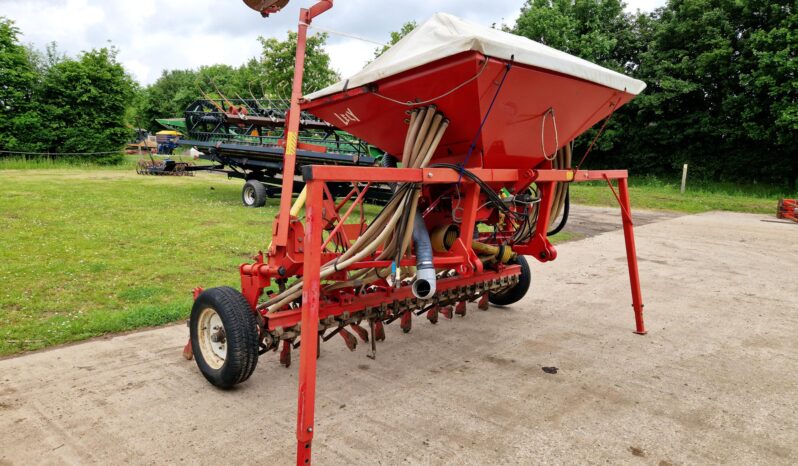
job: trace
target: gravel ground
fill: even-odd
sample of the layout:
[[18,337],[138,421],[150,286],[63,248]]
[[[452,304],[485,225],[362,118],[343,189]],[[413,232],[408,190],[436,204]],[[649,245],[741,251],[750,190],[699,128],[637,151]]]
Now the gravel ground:
[[[317,464],[529,464],[533,463],[690,464],[795,464],[798,460],[798,285],[798,226],[761,221],[762,215],[711,213],[668,219],[637,227],[638,248],[649,335],[634,335],[622,234],[616,230],[560,245],[556,262],[532,265],[533,288],[520,304],[483,312],[470,305],[467,316],[433,326],[419,318],[408,336],[392,324],[374,362],[362,348],[351,354],[337,338],[321,347],[314,454]],[[186,326],[176,325],[0,360],[0,464],[153,463],[292,463],[295,449],[296,366],[284,370],[272,353],[263,358],[250,381],[226,393],[212,388],[179,353],[187,337]],[[542,371],[543,367],[558,367],[556,375]]]

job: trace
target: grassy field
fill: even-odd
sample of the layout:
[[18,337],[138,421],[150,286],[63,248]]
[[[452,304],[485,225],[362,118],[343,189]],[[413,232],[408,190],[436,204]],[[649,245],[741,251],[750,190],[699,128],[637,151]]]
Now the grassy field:
[[50,169],[46,170],[1,170],[0,234],[0,355],[34,349],[102,334],[161,324],[187,317],[193,286],[238,285],[237,266],[268,245],[271,221],[277,210],[275,200],[263,209],[246,209],[239,204],[241,181],[210,175],[194,177],[140,177],[131,170],[79,169]]
[[[630,178],[630,196],[633,209],[637,208],[659,210],[667,210],[694,213],[716,210],[771,214],[776,212],[777,199],[785,197],[790,198],[798,197],[798,192],[789,193],[776,188],[765,186],[748,186],[744,187],[721,183],[689,183],[685,193],[681,195],[679,182],[670,183],[651,178]],[[617,201],[605,182],[593,182],[591,183],[576,183],[571,186],[571,201],[576,204],[603,206],[617,206]]]
[[[0,356],[104,334],[169,323],[188,317],[193,286],[238,286],[237,266],[268,245],[277,202],[271,199],[265,209],[246,209],[239,204],[241,181],[208,174],[195,177],[148,177],[135,175],[132,157],[119,167],[65,166],[54,163],[34,164],[32,170],[11,169],[32,167],[21,162],[0,161],[0,211],[0,341]],[[692,190],[681,196],[675,186],[650,182],[632,185],[632,200],[634,208],[655,208],[696,212],[715,209],[770,213],[775,209],[776,198],[765,192],[725,192],[718,189]],[[614,205],[615,201],[606,185],[574,185],[573,202],[597,205]],[[576,238],[564,233],[556,237],[557,243]]]

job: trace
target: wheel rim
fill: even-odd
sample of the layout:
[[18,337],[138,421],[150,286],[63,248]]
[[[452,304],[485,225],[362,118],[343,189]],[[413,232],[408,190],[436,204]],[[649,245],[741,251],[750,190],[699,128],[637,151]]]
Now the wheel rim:
[[245,204],[249,205],[253,205],[255,201],[255,197],[254,188],[248,185],[244,187],[243,196]]
[[198,333],[198,337],[203,358],[208,365],[214,369],[219,369],[223,365],[226,358],[227,350],[226,333],[221,319],[215,310],[211,308],[206,308],[201,313],[199,318]]

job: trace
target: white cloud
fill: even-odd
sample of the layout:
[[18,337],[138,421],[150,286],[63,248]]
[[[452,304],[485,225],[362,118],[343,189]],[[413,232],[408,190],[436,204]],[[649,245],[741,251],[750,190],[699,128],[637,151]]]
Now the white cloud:
[[[145,85],[153,82],[164,69],[183,69],[218,63],[240,65],[259,52],[259,45],[255,39],[259,35],[284,38],[286,31],[295,29],[299,8],[313,4],[313,0],[295,0],[283,11],[265,20],[247,8],[241,1],[191,0],[0,0],[0,16],[6,16],[14,20],[23,33],[23,40],[41,48],[51,41],[57,42],[61,51],[73,55],[92,48],[105,46],[109,40],[120,49],[119,58],[136,79]],[[405,22],[412,20],[421,22],[437,11],[445,11],[484,25],[499,24],[514,24],[524,0],[406,0],[399,2],[384,0],[338,0],[334,9],[315,20],[319,26],[383,42],[387,41],[390,31],[398,30]],[[350,38],[331,35],[327,49],[331,56],[332,66],[345,77],[355,73],[372,57],[376,45]],[[664,4],[664,0],[630,0],[626,9],[649,11]]]

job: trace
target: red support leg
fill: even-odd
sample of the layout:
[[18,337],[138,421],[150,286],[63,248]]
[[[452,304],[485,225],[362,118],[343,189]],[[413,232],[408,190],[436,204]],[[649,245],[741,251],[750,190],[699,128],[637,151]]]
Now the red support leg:
[[635,333],[643,335],[646,333],[643,316],[643,307],[637,260],[630,201],[627,178],[618,178],[619,199],[623,222],[623,228],[626,248],[629,273],[636,328]]
[[547,237],[554,197],[555,182],[537,182],[540,199],[538,206],[538,215],[535,230],[527,244],[519,245],[513,248],[517,253],[525,255],[531,255],[541,262],[548,262],[556,259],[557,255],[557,250],[550,242]]
[[311,180],[307,182],[305,246],[306,250],[303,272],[304,281],[301,328],[297,432],[297,466],[310,464],[314,425],[316,370],[318,345],[318,333],[320,294],[320,257],[322,233],[322,206],[323,182]]
[[461,217],[460,238],[465,246],[470,250],[472,242],[474,229],[476,222],[476,215],[479,205],[480,189],[478,185],[474,183],[470,183],[464,188],[465,194],[461,202],[462,204],[456,210],[453,215]]

